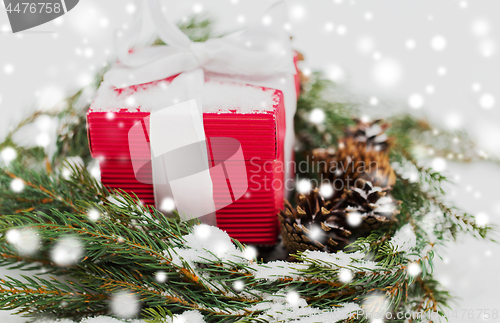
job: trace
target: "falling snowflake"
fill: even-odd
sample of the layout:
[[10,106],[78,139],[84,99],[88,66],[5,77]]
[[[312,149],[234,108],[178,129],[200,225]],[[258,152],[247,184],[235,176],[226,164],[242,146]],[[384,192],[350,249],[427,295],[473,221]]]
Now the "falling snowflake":
[[63,237],[58,240],[53,247],[50,252],[51,260],[59,266],[69,266],[74,264],[80,261],[84,253],[84,249],[83,245],[79,239],[72,237],[66,236],[68,237]]
[[347,28],[343,25],[339,25],[337,28],[337,34],[341,35],[342,36],[346,34],[347,30]]
[[408,102],[409,106],[415,109],[418,109],[422,107],[424,103],[424,99],[423,96],[417,93],[413,94],[409,97]]
[[479,37],[484,36],[485,36],[489,33],[490,29],[489,22],[484,19],[478,19],[473,22],[471,27],[473,34]]
[[12,229],[6,232],[6,238],[7,242],[15,247],[19,253],[26,255],[31,255],[38,251],[41,245],[41,240],[36,230],[29,228],[25,228],[21,229]]
[[446,75],[447,71],[446,67],[442,66],[438,68],[437,71],[438,75],[442,76]]
[[238,292],[240,292],[244,290],[245,286],[244,282],[242,280],[238,280],[233,283],[233,289]]
[[23,180],[19,179],[20,178],[16,178],[12,180],[10,184],[10,189],[14,192],[19,193],[23,191],[25,186]]
[[347,223],[352,227],[356,227],[360,225],[362,221],[362,217],[361,213],[357,212],[349,212],[347,215]]
[[293,306],[297,306],[300,300],[300,295],[295,291],[291,291],[287,293],[286,298],[287,302],[291,305]]
[[194,5],[193,8],[193,12],[196,14],[198,14],[202,12],[203,10],[203,6],[200,4],[198,3]]
[[437,51],[441,51],[445,49],[447,45],[447,42],[445,38],[441,35],[437,35],[432,38],[431,43],[432,48]]
[[438,172],[441,172],[445,170],[447,166],[446,161],[442,158],[438,157],[433,159],[431,165],[432,169]]
[[197,238],[203,240],[209,238],[212,232],[212,227],[208,225],[204,224],[201,224],[194,227],[194,233]]
[[295,21],[302,21],[305,16],[305,8],[299,5],[294,5],[290,10],[290,17]]
[[12,64],[8,64],[4,66],[4,70],[5,74],[12,74],[14,71],[14,66]]
[[322,231],[322,229],[321,228],[317,226],[314,226],[310,228],[310,232],[307,235],[313,240],[317,240],[321,237]]
[[343,70],[340,66],[332,64],[326,66],[325,71],[326,75],[331,81],[336,82],[343,82],[345,78],[345,74]]
[[126,12],[130,14],[134,13],[136,10],[136,8],[134,4],[127,4],[125,8]]
[[326,117],[325,113],[322,109],[318,108],[316,108],[312,110],[309,115],[309,121],[315,124],[322,124],[324,121]]
[[418,276],[421,272],[421,267],[419,263],[415,262],[409,264],[407,270],[409,275],[414,276]]
[[17,158],[17,152],[14,148],[10,147],[6,147],[0,152],[0,156],[2,159],[4,163],[4,164],[8,166],[11,162]]
[[99,25],[103,28],[105,28],[109,26],[109,21],[108,19],[103,17],[103,19],[102,17],[99,21]]
[[490,39],[484,39],[486,40],[482,40],[479,45],[479,50],[482,55],[487,58],[493,56],[493,55],[495,52],[496,48],[496,44],[494,40]]
[[311,190],[312,189],[312,185],[310,181],[306,179],[301,179],[297,184],[297,189],[300,193],[304,194],[308,194]]
[[429,94],[433,94],[435,91],[435,87],[432,85],[427,85],[425,89],[426,93]]
[[264,16],[263,16],[261,21],[263,25],[270,25],[272,22],[272,18],[270,16],[266,15]]
[[246,246],[244,252],[244,257],[247,259],[252,261],[256,259],[257,257],[257,251],[254,247],[250,246]]
[[322,184],[320,187],[319,191],[322,197],[326,198],[327,199],[333,196],[334,191],[332,185],[328,184]]
[[159,209],[164,212],[170,212],[174,211],[176,207],[174,199],[170,197],[166,197],[168,198],[163,199]]
[[480,212],[475,215],[475,221],[476,225],[480,226],[481,227],[485,227],[489,222],[489,215],[483,212]]
[[324,27],[325,31],[330,32],[334,30],[334,24],[331,22],[327,22]]
[[405,44],[407,49],[411,49],[410,50],[415,48],[416,46],[416,41],[413,39],[408,39]]
[[379,86],[387,88],[393,87],[397,85],[401,81],[402,77],[402,68],[399,62],[394,59],[388,58],[380,60],[376,63],[373,69],[372,75],[374,80]]
[[453,113],[454,114],[449,114],[449,115],[445,117],[445,122],[447,126],[451,129],[457,129],[461,127],[463,123],[460,115]]
[[375,47],[375,43],[373,39],[367,36],[364,36],[360,38],[357,43],[357,47],[360,52],[363,53],[367,54],[373,51]]
[[87,215],[88,215],[88,218],[92,221],[97,221],[99,220],[101,216],[100,212],[94,209],[93,209],[89,211]]
[[245,16],[241,15],[238,15],[237,18],[237,22],[241,24],[245,23],[246,19],[245,20]]
[[351,282],[354,276],[352,271],[348,269],[344,268],[341,268],[339,272],[339,279],[341,282],[346,284],[347,283]]
[[167,281],[168,277],[167,273],[163,271],[157,271],[155,275],[155,281],[161,284],[165,283]]
[[488,93],[484,93],[486,94],[481,95],[479,102],[480,106],[485,109],[491,109],[495,104],[495,98],[492,94]]
[[110,308],[111,306],[111,312],[116,316],[123,319],[131,318],[137,316],[140,310],[140,303],[138,297],[130,291],[120,291],[112,296],[111,301]]

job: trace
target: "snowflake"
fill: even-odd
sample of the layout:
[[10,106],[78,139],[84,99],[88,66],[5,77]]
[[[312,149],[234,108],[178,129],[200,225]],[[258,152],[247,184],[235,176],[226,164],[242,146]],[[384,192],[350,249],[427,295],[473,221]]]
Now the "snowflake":
[[329,184],[322,184],[320,187],[319,191],[322,197],[326,198],[327,199],[333,196],[334,190],[333,191],[333,186]]
[[407,270],[409,275],[414,277],[419,275],[421,272],[421,268],[419,264],[420,263],[414,262],[409,264]]
[[339,280],[343,283],[348,283],[352,280],[354,276],[351,270],[345,268],[341,268],[339,272]]
[[440,35],[437,35],[432,38],[431,43],[432,48],[437,51],[441,51],[445,49],[447,44],[447,42],[445,38],[444,37]]
[[318,108],[316,108],[312,110],[309,115],[309,121],[315,124],[322,124],[324,121],[326,117],[325,113],[322,109]]
[[17,152],[14,148],[10,147],[6,147],[0,152],[0,156],[2,159],[4,163],[4,164],[8,166],[10,163],[11,162],[17,158]]
[[21,229],[12,229],[6,232],[6,238],[7,242],[15,247],[19,253],[27,255],[33,254],[40,248],[41,244],[41,240],[36,230],[29,228],[25,228]]
[[69,266],[74,264],[78,262],[82,257],[84,253],[83,245],[80,240],[76,239],[77,238],[67,236],[60,239],[56,242],[50,253],[52,261],[59,266]]
[[111,312],[116,316],[120,318],[125,319],[135,317],[139,313],[140,309],[140,303],[137,296],[131,292],[127,291],[120,291],[112,296],[110,307],[111,307]]
[[17,178],[11,181],[10,188],[13,192],[19,193],[23,191],[25,186],[23,181],[21,179]]
[[475,221],[476,225],[480,226],[481,227],[485,227],[489,222],[489,215],[483,212],[480,212],[475,215]]
[[5,74],[12,74],[14,71],[14,66],[11,64],[7,64],[4,66],[4,70]]
[[401,80],[402,76],[402,68],[400,64],[397,60],[389,58],[385,58],[377,62],[373,69],[373,79],[379,86],[388,88],[396,86]]
[[233,283],[233,289],[238,292],[244,291],[243,290],[245,287],[245,285],[243,281],[242,280],[238,280]]
[[309,193],[311,191],[312,187],[312,185],[310,181],[306,179],[301,179],[297,184],[297,189],[300,193],[305,194]]
[[257,251],[254,247],[250,246],[246,246],[244,252],[244,257],[248,260],[255,260],[257,256]]
[[424,103],[424,99],[423,96],[417,93],[413,94],[409,97],[408,102],[409,106],[415,109],[418,109],[422,107]]
[[95,221],[99,220],[99,219],[101,216],[100,212],[94,209],[93,209],[89,211],[87,215],[88,215],[88,217],[91,221]]
[[287,293],[286,298],[287,301],[290,305],[295,306],[299,304],[300,299],[301,299],[299,294],[295,291],[291,291]]
[[486,94],[481,95],[479,102],[480,106],[485,109],[491,109],[495,104],[495,98],[492,94],[488,93],[484,93]]
[[359,226],[360,225],[362,221],[362,217],[360,213],[358,212],[349,212],[347,215],[347,221],[350,226],[355,227]]
[[160,283],[161,284],[165,283],[167,281],[168,277],[167,273],[163,271],[158,271],[157,273],[156,271],[155,278],[156,282]]

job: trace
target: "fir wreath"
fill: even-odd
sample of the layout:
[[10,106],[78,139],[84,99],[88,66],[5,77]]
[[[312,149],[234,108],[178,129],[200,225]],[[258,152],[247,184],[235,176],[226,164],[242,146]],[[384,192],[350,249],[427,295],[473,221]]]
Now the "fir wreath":
[[[393,125],[387,132],[393,139],[389,157],[396,176],[391,195],[402,203],[391,225],[378,227],[349,244],[348,248],[334,253],[306,250],[297,252],[293,262],[279,261],[264,263],[257,261],[254,249],[242,245],[216,228],[183,222],[140,204],[136,197],[107,189],[94,177],[95,163],[90,157],[86,134],[85,113],[103,75],[104,70],[96,76],[94,85],[79,91],[50,111],[38,111],[20,123],[0,145],[5,163],[0,170],[0,266],[31,272],[22,280],[6,277],[0,280],[0,306],[31,317],[83,319],[87,322],[107,322],[112,319],[97,316],[110,314],[122,319],[137,314],[148,322],[361,322],[369,319],[359,313],[426,313],[410,317],[412,322],[426,321],[426,314],[442,316],[451,296],[432,277],[433,259],[440,246],[453,241],[463,232],[486,239],[492,227],[476,225],[473,216],[444,203],[443,183],[449,180],[433,170],[419,166],[414,147],[432,147],[437,155],[459,154],[465,162],[483,158],[476,155],[474,143],[463,133],[450,133],[441,130],[439,138],[431,134],[436,128],[424,120],[407,115],[392,116],[387,120]],[[359,114],[356,108],[327,98],[335,86],[315,72],[302,86],[295,123],[301,150],[296,153],[299,159],[315,148],[333,146],[344,134],[343,129],[353,124],[352,116]],[[37,120],[49,117],[57,118],[59,124],[55,154],[48,155],[47,150],[39,147],[26,148],[15,144],[15,134]],[[180,26],[193,40],[204,40],[211,36],[211,21],[193,19]],[[307,118],[314,109],[321,109],[327,116],[320,126]],[[448,145],[455,138],[460,140],[461,145]],[[394,318],[393,322],[404,322],[407,318]],[[207,235],[212,243],[202,244]],[[115,310],[121,304],[126,310]],[[307,178],[314,174],[299,174]]]

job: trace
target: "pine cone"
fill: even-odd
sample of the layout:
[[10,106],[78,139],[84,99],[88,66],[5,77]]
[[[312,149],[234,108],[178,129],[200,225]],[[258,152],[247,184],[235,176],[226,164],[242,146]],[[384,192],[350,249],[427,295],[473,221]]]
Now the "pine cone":
[[360,179],[371,182],[373,186],[378,186],[385,189],[391,187],[395,184],[396,178],[395,174],[390,164],[388,155],[381,151],[377,151],[373,149],[367,149],[366,142],[359,142],[350,137],[344,139],[340,142],[338,151],[334,152],[334,149],[316,149],[313,151],[314,165],[314,170],[319,172],[321,182],[331,184],[334,189],[332,200],[336,199],[342,194],[344,190],[356,187],[357,183]]
[[335,252],[345,247],[349,242],[348,237],[352,234],[349,231],[334,224],[326,224],[326,221],[329,217],[331,212],[328,208],[331,202],[326,202],[318,193],[317,189],[308,195],[299,195],[297,199],[297,207],[293,208],[289,202],[285,200],[285,208],[279,214],[284,245],[288,252],[292,254],[298,251],[313,250],[318,250],[330,252]]
[[355,119],[356,125],[347,129],[346,133],[346,137],[351,138],[358,142],[365,142],[367,149],[373,149],[377,151],[381,151],[386,152],[390,147],[392,140],[384,133],[390,125],[389,123],[382,123],[381,119],[374,121],[370,123]]
[[399,212],[398,207],[400,203],[387,196],[389,189],[384,190],[379,187],[373,187],[371,183],[361,180],[362,188],[347,189],[337,201],[325,200],[320,195],[317,189],[307,195],[300,194],[297,199],[297,207],[294,209],[287,200],[284,209],[279,215],[284,244],[288,252],[294,255],[297,251],[318,250],[329,252],[337,252],[360,237],[369,235],[371,231],[375,230],[386,224],[397,221],[396,216]]
[[374,187],[370,181],[358,180],[358,187],[345,190],[340,198],[334,202],[330,213],[330,217],[325,221],[348,229],[353,232],[352,238],[356,239],[361,236],[366,236],[372,231],[378,229],[383,225],[393,222],[398,222],[396,216],[399,212],[398,208],[401,203],[389,196],[391,188]]

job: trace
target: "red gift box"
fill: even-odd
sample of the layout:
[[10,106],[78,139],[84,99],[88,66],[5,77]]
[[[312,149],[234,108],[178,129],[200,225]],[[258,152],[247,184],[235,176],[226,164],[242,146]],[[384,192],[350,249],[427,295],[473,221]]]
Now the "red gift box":
[[[239,91],[242,86],[259,98],[264,94],[273,102],[267,102],[267,109],[262,109],[256,101],[256,107],[248,106],[253,100],[245,101],[245,110],[240,106],[229,106],[236,103],[233,96],[222,109],[211,107],[205,110],[205,101],[210,105],[210,100],[204,100],[204,110],[203,117],[205,134],[208,142],[214,137],[228,137],[236,139],[240,142],[244,157],[246,169],[246,178],[242,173],[241,178],[231,179],[231,185],[248,185],[248,190],[241,198],[226,206],[216,212],[217,225],[231,236],[244,243],[252,244],[271,245],[276,243],[278,232],[277,211],[282,207],[284,198],[284,160],[285,110],[282,93],[278,90],[226,82],[220,82],[208,79],[206,84],[217,87],[219,83],[228,91]],[[100,159],[102,183],[111,188],[118,188],[130,193],[135,193],[144,204],[154,205],[154,196],[153,185],[138,180],[134,172],[129,149],[129,131],[137,122],[150,115],[152,108],[134,102],[128,102],[126,108],[123,102],[131,95],[145,97],[149,92],[154,93],[160,86],[170,82],[175,76],[164,80],[121,89],[110,90],[105,100],[97,98],[87,114],[88,134],[92,156]],[[211,167],[215,205],[225,205],[227,187],[228,183],[212,175]],[[151,182],[152,173],[150,164],[140,174]],[[214,166],[214,159],[209,149],[209,165]],[[144,149],[144,158],[150,159],[149,149]],[[192,203],[196,203],[195,195]],[[144,127],[149,128],[147,122]],[[224,100],[224,95],[219,99]]]

